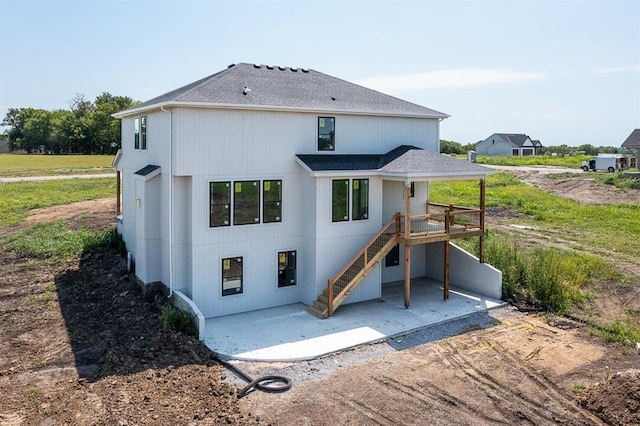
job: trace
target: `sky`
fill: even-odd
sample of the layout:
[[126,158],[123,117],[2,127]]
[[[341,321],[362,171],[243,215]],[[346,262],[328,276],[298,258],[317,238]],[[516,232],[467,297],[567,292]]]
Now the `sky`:
[[232,0],[0,0],[0,118],[13,106],[65,110],[76,93],[92,100],[103,92],[144,101],[241,62],[309,68],[398,97],[451,115],[441,123],[441,138],[465,144],[482,140],[494,133],[524,133],[546,145],[570,145],[619,146],[635,128],[640,128],[640,0],[385,0]]

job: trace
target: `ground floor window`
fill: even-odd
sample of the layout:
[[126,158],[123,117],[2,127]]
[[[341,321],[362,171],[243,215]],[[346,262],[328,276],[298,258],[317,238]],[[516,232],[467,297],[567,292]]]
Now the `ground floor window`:
[[281,222],[282,210],[282,180],[265,180],[263,183],[263,223]]
[[397,243],[390,251],[385,258],[385,267],[387,267],[398,266],[400,262],[400,253],[399,246]]
[[232,183],[228,182],[210,182],[210,227],[229,226],[230,222],[230,202],[231,198],[230,185]]
[[232,258],[226,258],[222,259],[222,296],[225,296],[243,293],[243,257],[234,257]]
[[533,148],[524,148],[522,151],[522,155],[524,156],[533,155]]
[[349,179],[338,179],[332,181],[332,222],[349,221]]
[[[363,220],[368,219],[369,179],[337,179],[332,181],[332,222],[337,222],[353,220]],[[351,211],[349,207],[350,202],[351,198]]]
[[231,226],[231,216],[233,216],[233,225],[240,225],[282,222],[282,180],[250,180],[248,181],[226,181],[209,183],[210,214],[209,227]]
[[514,156],[518,156],[519,154],[519,150],[517,148],[513,148],[515,149],[512,149],[512,155]]
[[259,181],[236,181],[234,184],[234,225],[254,224],[260,222],[260,190]]
[[297,284],[297,269],[296,250],[288,251],[278,252],[278,287],[283,287],[292,286]]

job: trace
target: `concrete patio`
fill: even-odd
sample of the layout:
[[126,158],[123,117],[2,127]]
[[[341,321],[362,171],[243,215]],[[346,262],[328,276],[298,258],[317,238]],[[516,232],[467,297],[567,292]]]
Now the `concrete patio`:
[[506,305],[501,301],[451,287],[449,300],[444,301],[442,282],[426,279],[418,279],[411,282],[411,304],[409,309],[405,309],[402,281],[383,286],[382,299],[340,306],[331,318],[321,320],[308,313],[304,304],[300,303],[210,319],[206,320],[204,343],[222,358],[253,361],[296,361],[316,358],[334,352],[404,334],[416,329]]

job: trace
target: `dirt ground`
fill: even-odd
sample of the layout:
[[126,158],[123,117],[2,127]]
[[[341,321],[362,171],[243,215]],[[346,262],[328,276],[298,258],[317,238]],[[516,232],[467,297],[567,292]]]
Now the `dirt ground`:
[[[337,355],[309,365],[310,376],[294,383],[291,391],[280,394],[252,393],[238,401],[230,376],[198,341],[163,328],[160,298],[140,294],[121,257],[103,254],[85,255],[64,263],[52,264],[45,259],[28,259],[0,250],[0,425],[174,424],[178,425],[257,424],[292,425],[360,424],[471,425],[499,424],[640,425],[640,357],[633,346],[610,345],[590,335],[587,326],[561,318],[515,312],[496,315],[493,328],[473,328],[457,336],[416,345],[342,367]],[[113,225],[114,200],[100,200],[34,211],[22,226],[43,221],[65,219],[77,226],[105,228]],[[264,375],[280,365],[276,364],[246,365],[249,370],[261,370]],[[335,364],[330,375],[312,374],[321,364]],[[499,222],[500,211],[492,217]],[[367,351],[367,346],[353,351]]]

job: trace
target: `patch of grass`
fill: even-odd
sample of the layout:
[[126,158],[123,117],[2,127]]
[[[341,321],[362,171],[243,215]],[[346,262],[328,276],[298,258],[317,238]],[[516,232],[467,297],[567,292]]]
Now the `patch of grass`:
[[28,216],[30,210],[49,206],[70,204],[76,202],[116,196],[116,180],[111,178],[93,178],[91,179],[76,179],[33,182],[20,182],[0,184],[0,225],[12,225],[18,223]]
[[197,336],[197,330],[193,323],[192,317],[186,312],[178,309],[173,306],[168,304],[163,309],[163,321],[164,325],[167,329],[182,333],[191,336]]
[[[632,237],[640,234],[640,204],[583,204],[559,197],[523,183],[509,173],[497,173],[486,178],[486,207],[505,207],[525,215],[525,218],[515,218],[511,221],[536,226],[543,226],[546,231],[568,240],[575,240],[586,247],[612,251],[634,259],[640,251],[640,239]],[[430,187],[430,201],[475,206],[479,205],[479,190],[477,181],[448,181],[446,182],[431,182]]]
[[104,173],[114,173],[111,164],[114,157],[111,155],[30,155],[0,154],[0,177],[14,177],[37,176],[79,174]]
[[26,256],[30,256],[42,258],[59,258],[66,259],[84,252],[121,254],[125,252],[124,243],[114,228],[106,231],[94,230],[83,228],[71,230],[65,220],[47,223],[41,223],[28,228],[22,229],[10,235],[0,239],[6,250],[16,252]]
[[476,162],[482,164],[513,166],[532,166],[539,165],[572,168],[572,167],[579,168],[582,162],[591,158],[591,156],[585,155],[578,155],[565,157],[563,156],[496,156],[480,155],[476,157]]
[[33,386],[28,386],[24,391],[25,396],[26,396],[33,399],[38,397],[40,394],[40,393],[37,387]]
[[609,341],[621,343],[628,341],[632,343],[640,342],[640,308],[630,308],[621,319],[610,324],[599,326],[594,329],[594,334],[604,338]]
[[586,388],[586,384],[583,382],[575,382],[573,386],[573,393],[577,395],[583,392]]

